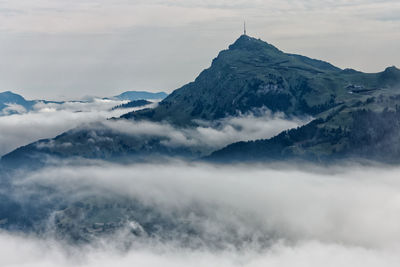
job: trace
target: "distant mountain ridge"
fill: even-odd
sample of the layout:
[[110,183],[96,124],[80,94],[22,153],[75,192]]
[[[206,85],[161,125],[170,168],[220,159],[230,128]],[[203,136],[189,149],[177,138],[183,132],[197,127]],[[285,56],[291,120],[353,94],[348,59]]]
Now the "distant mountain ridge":
[[[9,115],[24,112],[30,111],[33,109],[34,105],[40,102],[47,103],[52,103],[61,104],[67,102],[88,102],[86,101],[60,101],[38,100],[27,100],[22,96],[18,94],[8,91],[4,92],[0,92],[0,116],[5,115]],[[111,99],[120,100],[134,101],[141,100],[141,101],[148,100],[160,100],[165,98],[168,94],[161,92],[156,93],[144,91],[127,91],[118,95],[111,98]],[[142,104],[145,102],[139,102]]]
[[[37,102],[35,101],[29,101],[20,95],[14,93],[10,91],[5,91],[7,92],[1,92],[0,95],[0,115],[8,108],[12,105],[17,105],[21,106],[27,111],[31,110],[33,107]],[[11,109],[6,111],[10,113],[9,114],[17,113],[17,111]]]
[[168,94],[164,92],[157,92],[137,91],[126,91],[116,96],[112,97],[112,99],[125,100],[133,101],[134,100],[161,100],[168,96]]

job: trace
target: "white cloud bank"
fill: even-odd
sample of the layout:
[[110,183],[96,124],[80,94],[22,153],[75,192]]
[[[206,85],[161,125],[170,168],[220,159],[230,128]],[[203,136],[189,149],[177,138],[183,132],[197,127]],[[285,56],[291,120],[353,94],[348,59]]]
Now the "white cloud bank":
[[[100,192],[105,195],[116,194],[138,200],[167,214],[173,214],[176,219],[183,219],[197,227],[204,236],[227,243],[224,249],[216,249],[206,242],[198,249],[179,247],[179,240],[143,242],[139,241],[129,250],[119,250],[117,245],[130,237],[126,235],[118,235],[84,246],[68,246],[52,239],[41,238],[5,233],[0,233],[0,266],[94,266],[251,266],[308,266],[352,266],[398,266],[400,262],[400,231],[397,224],[400,219],[400,182],[398,178],[399,168],[387,167],[372,167],[348,165],[325,168],[313,166],[296,167],[285,165],[265,165],[217,166],[201,164],[190,164],[173,161],[163,164],[118,165],[101,162],[72,165],[62,165],[56,168],[47,168],[29,176],[24,184],[32,183],[53,186],[72,198]],[[229,248],[232,232],[244,237],[274,234],[267,246],[261,241],[250,242],[240,249]],[[201,207],[201,216],[195,213]],[[186,210],[193,211],[187,215]]]
[[110,266],[127,267],[135,266],[148,267],[164,266],[169,267],[202,267],[206,266],[225,267],[291,267],[295,266],[302,267],[335,267],[339,266],[346,267],[397,267],[400,261],[400,257],[397,250],[374,250],[358,247],[345,246],[338,244],[323,243],[316,241],[305,242],[294,246],[276,245],[266,252],[262,253],[251,251],[240,253],[228,252],[196,251],[168,248],[144,247],[126,252],[122,252],[111,249],[102,249],[86,248],[80,251],[69,248],[67,250],[53,241],[46,241],[0,233],[0,262],[3,267],[20,267],[24,266],[37,267],[48,267],[57,266],[62,267],[71,266],[94,267],[106,267]]
[[14,114],[20,114],[25,113],[28,111],[22,106],[17,104],[7,103],[6,102],[6,107],[1,110],[0,115],[1,116],[9,115]]
[[[173,161],[162,164],[115,165],[103,162],[60,166],[44,169],[27,177],[26,183],[42,183],[55,187],[71,196],[80,194],[80,188],[92,188],[95,193],[96,188],[140,199],[144,203],[165,208],[168,212],[174,210],[183,211],[194,203],[198,203],[211,213],[210,220],[221,223],[220,236],[224,233],[226,227],[231,224],[235,224],[233,218],[237,218],[237,225],[243,226],[243,230],[256,234],[270,231],[282,238],[293,241],[316,239],[321,241],[369,247],[384,247],[398,244],[400,237],[400,230],[397,223],[400,218],[400,182],[397,178],[399,168],[376,168],[360,166],[341,166],[326,168],[311,166],[304,166],[300,169],[284,164],[266,166],[258,165],[216,166],[204,164],[189,164]],[[213,208],[218,209],[219,214],[211,212]],[[212,231],[219,227],[215,226],[206,231]]]

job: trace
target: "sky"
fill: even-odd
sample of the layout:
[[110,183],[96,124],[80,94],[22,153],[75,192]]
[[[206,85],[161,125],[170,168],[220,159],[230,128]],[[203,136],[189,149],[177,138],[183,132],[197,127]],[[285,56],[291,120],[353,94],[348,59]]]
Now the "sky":
[[0,0],[0,91],[10,90],[22,94],[27,98],[66,99],[74,99],[86,96],[111,96],[127,90],[171,91],[193,80],[203,69],[208,67],[215,56],[242,34],[243,20],[247,22],[249,35],[265,40],[286,52],[296,53],[328,61],[342,68],[352,68],[367,72],[383,71],[388,66],[400,66],[400,33],[400,2],[395,0],[295,0],[239,0],[235,1],[219,0],[145,0],[72,0],[68,1],[54,0]]

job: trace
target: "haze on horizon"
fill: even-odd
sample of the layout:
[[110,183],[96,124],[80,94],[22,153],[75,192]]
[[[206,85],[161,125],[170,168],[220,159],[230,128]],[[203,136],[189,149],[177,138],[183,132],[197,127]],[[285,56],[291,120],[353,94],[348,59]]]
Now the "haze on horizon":
[[227,1],[171,0],[167,1],[151,0],[119,0],[113,1],[105,0],[69,1],[53,0],[21,1],[0,0],[0,91],[10,90],[21,94],[28,98],[39,98],[56,99],[81,97],[85,95],[111,96],[126,90],[171,91],[194,79],[202,69],[207,68],[220,50],[224,49],[242,33],[243,18],[247,21],[249,35],[260,38],[287,52],[300,54],[327,61],[342,68],[352,68],[367,72],[379,72],[392,65],[400,66],[400,56],[398,52],[400,45],[400,35],[393,34],[400,31],[400,2],[392,0],[325,1],[307,0]]

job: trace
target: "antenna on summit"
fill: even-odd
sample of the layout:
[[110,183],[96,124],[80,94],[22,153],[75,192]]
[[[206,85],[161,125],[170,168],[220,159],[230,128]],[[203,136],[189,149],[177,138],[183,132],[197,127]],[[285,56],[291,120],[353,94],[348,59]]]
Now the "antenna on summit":
[[244,20],[244,35],[247,36],[246,29],[246,22]]

